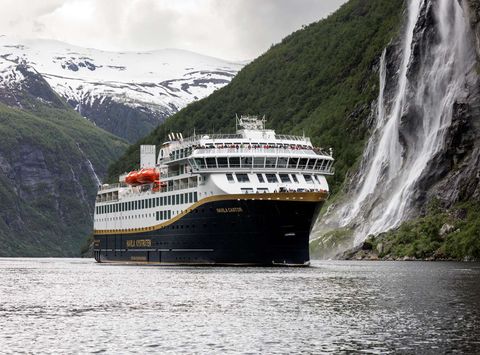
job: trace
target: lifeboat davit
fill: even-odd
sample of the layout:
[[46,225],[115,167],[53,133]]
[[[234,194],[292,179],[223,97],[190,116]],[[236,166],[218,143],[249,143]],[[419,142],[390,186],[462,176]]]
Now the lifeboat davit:
[[159,180],[159,172],[154,168],[144,168],[139,171],[136,176],[136,180],[141,184],[152,183],[158,180]]

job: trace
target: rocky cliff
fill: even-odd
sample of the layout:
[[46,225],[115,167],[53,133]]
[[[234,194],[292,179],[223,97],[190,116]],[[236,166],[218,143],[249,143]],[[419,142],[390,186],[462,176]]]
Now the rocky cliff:
[[[477,205],[480,201],[480,128],[479,13],[479,2],[474,0],[454,2],[444,0],[428,1],[409,0],[402,32],[386,49],[379,65],[380,94],[374,106],[372,133],[359,168],[345,186],[344,195],[331,205],[324,217],[323,224],[317,227],[313,249],[318,257],[334,257],[349,247],[360,245],[358,251],[362,256],[365,250],[362,245],[381,245],[380,255],[386,257],[480,258],[480,229],[472,216],[477,216]],[[455,243],[465,245],[461,248],[453,247]]]
[[0,59],[1,78],[0,83],[0,164],[0,230],[1,256],[72,256],[79,255],[81,246],[91,230],[94,197],[100,180],[105,176],[107,165],[125,149],[126,143],[95,126],[73,111],[51,88],[41,75],[25,63],[16,63]]

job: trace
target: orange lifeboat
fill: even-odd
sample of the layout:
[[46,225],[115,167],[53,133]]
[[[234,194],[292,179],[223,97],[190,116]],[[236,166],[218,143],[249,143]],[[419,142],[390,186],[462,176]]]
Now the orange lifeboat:
[[138,173],[137,171],[130,171],[125,178],[125,182],[130,185],[138,185],[139,183],[138,179],[137,181]]
[[137,174],[136,179],[140,184],[152,183],[158,180],[159,180],[159,172],[154,168],[145,168],[140,170]]

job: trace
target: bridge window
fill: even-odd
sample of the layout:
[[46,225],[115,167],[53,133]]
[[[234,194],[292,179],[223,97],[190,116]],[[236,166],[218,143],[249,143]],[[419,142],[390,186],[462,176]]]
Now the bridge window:
[[227,175],[226,173],[227,180],[232,183],[233,183],[235,182],[233,176],[233,174],[229,173]]
[[198,168],[205,168],[206,166],[205,162],[203,158],[195,158],[195,164],[196,164]]
[[280,177],[281,182],[286,183],[291,183],[291,181],[288,174],[281,174],[279,175]]
[[228,161],[227,157],[218,157],[217,159],[218,167],[221,168],[228,168]]
[[239,168],[240,166],[240,158],[238,157],[230,157],[229,160],[229,164],[230,168]]
[[292,169],[296,169],[298,164],[298,160],[300,159],[297,158],[290,158],[288,164],[288,168]]
[[288,158],[286,157],[279,157],[277,163],[277,167],[280,168],[286,168],[287,166]]
[[296,174],[291,174],[292,180],[296,183],[298,183],[299,182],[297,178]]
[[264,178],[262,174],[257,174],[258,181],[261,183],[264,183],[265,182]]
[[254,156],[253,161],[254,168],[264,168],[265,166],[265,157],[255,157]]
[[214,158],[206,158],[206,163],[208,168],[217,168],[216,159]]
[[247,174],[241,174],[237,173],[236,176],[238,182],[241,183],[249,182],[249,178]]
[[298,167],[300,169],[304,169],[306,167],[308,159],[307,158],[304,158],[300,159]]
[[241,160],[241,167],[246,168],[252,168],[252,158],[250,157],[242,157]]
[[266,178],[269,183],[277,183],[278,181],[277,176],[274,174],[265,174]]
[[276,158],[266,158],[266,168],[275,168],[276,164]]
[[306,182],[309,183],[313,183],[312,176],[308,174],[305,174],[304,177]]

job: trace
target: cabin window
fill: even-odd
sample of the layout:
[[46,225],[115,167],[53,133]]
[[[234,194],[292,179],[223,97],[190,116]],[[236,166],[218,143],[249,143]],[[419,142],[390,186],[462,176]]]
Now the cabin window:
[[216,159],[214,158],[206,158],[206,163],[208,168],[217,168]]
[[184,199],[185,203],[188,203],[188,193],[185,193],[184,195]]
[[264,178],[262,174],[257,174],[258,181],[261,183],[264,183],[265,182]]
[[270,158],[266,158],[266,168],[275,168],[276,164],[276,162],[277,158],[276,158],[268,157]]
[[171,205],[171,196],[168,196],[168,205]]
[[264,168],[265,166],[265,157],[254,157],[253,160],[254,168]]
[[192,203],[193,202],[192,193],[191,191],[188,195],[189,195],[188,202],[188,203]]
[[240,166],[240,158],[238,157],[230,157],[229,160],[229,164],[230,168],[239,168]]
[[296,174],[291,174],[292,180],[296,183],[298,183],[299,182],[297,178]]
[[278,181],[277,176],[274,174],[265,174],[266,178],[269,183],[277,183]]
[[178,205],[180,201],[180,196],[178,194],[175,196],[176,204]]
[[228,168],[228,161],[227,157],[218,157],[217,159],[218,167],[221,168]]
[[158,210],[156,213],[156,220],[158,221],[160,218],[160,214]]
[[148,199],[148,208],[152,208],[152,199]]
[[183,204],[184,202],[184,196],[182,193],[180,196],[180,204]]
[[277,163],[277,167],[280,168],[286,168],[287,166],[288,158],[286,157],[279,157]]
[[238,182],[240,183],[244,183],[249,182],[249,178],[247,174],[243,174],[237,173],[236,176]]
[[309,183],[313,183],[312,176],[308,174],[305,174],[304,177],[306,182]]
[[281,174],[279,175],[280,177],[281,182],[286,183],[291,183],[291,181],[288,174]]
[[195,190],[194,195],[194,202],[197,202],[197,193]]
[[235,182],[233,176],[233,174],[229,173],[227,175],[226,173],[227,180],[232,183],[233,183]]

